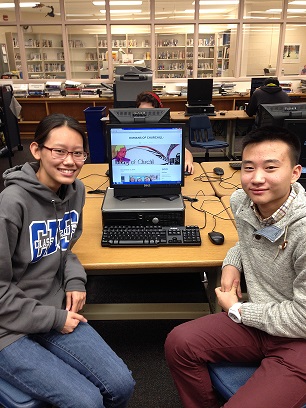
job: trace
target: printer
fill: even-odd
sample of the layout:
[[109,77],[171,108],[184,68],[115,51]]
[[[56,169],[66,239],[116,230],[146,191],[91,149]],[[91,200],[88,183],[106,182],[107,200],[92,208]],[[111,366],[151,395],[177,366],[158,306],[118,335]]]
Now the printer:
[[152,77],[153,71],[145,67],[133,65],[118,65],[115,67],[114,78],[115,79],[114,86],[114,108],[124,108],[135,107],[136,98],[138,94],[144,91],[152,91]]

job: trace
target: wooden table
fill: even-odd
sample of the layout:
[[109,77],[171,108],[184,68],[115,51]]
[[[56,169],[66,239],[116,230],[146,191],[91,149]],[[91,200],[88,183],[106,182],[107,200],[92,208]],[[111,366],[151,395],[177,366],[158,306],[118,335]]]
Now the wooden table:
[[[241,188],[240,179],[240,170],[235,170],[231,168],[228,161],[223,161],[219,162],[201,162],[201,167],[202,165],[203,170],[211,184],[214,190],[217,197],[230,196],[236,189]],[[213,173],[213,168],[218,167],[224,169],[224,176],[218,176]]]
[[[101,206],[103,198],[99,196],[87,194],[83,215],[83,234],[74,246],[73,251],[77,256],[89,275],[113,275],[159,273],[177,273],[206,272],[209,278],[213,310],[219,309],[215,303],[214,289],[220,279],[220,267],[227,252],[237,241],[237,232],[220,199],[214,196],[199,196],[199,200],[194,203],[186,202],[186,225],[199,225],[201,229],[202,246],[157,247],[151,248],[146,247],[136,248],[109,248],[101,246],[102,224]],[[88,319],[191,319],[210,313],[210,309],[208,303],[138,303],[136,304],[89,304],[85,306],[84,313]],[[218,246],[211,243],[207,235],[213,228],[217,231],[221,231],[225,237],[225,241],[223,245]],[[100,165],[84,165],[79,177],[90,174],[93,170],[100,178]],[[187,192],[192,193],[192,189],[190,185]],[[198,187],[195,186],[194,193],[195,195]],[[187,182],[192,184],[192,178]],[[182,192],[185,194],[185,186]]]
[[[222,111],[226,114],[221,116],[220,112],[216,112],[216,116],[209,116],[209,118],[212,122],[215,121],[225,121],[226,125],[226,140],[230,147],[226,150],[226,155],[229,157],[235,157],[235,140],[236,124],[237,120],[250,120],[254,121],[255,117],[251,118],[248,116],[244,110],[229,110],[227,111]],[[187,122],[190,116],[185,116],[185,111],[178,111],[176,112],[170,112],[170,117],[172,122]]]

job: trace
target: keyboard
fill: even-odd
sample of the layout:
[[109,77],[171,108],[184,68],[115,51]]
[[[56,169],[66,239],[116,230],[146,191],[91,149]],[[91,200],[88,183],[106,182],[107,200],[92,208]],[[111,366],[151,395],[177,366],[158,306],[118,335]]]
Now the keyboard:
[[102,247],[147,247],[170,246],[197,246],[201,245],[201,240],[199,228],[198,226],[177,226],[173,227],[167,226],[138,226],[124,225],[118,226],[113,225],[111,226],[104,226],[101,243]]
[[241,170],[242,163],[240,162],[242,161],[232,161],[230,162],[229,163],[230,167],[231,167],[236,170]]

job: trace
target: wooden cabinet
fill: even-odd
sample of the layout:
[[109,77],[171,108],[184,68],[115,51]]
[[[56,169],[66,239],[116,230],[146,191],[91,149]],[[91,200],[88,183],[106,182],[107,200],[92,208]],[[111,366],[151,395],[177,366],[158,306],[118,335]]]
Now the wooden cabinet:
[[[85,119],[84,110],[89,107],[102,106],[106,106],[106,114],[108,114],[108,110],[113,107],[113,98],[96,98],[98,99],[88,98],[69,97],[53,98],[38,97],[36,98],[16,98],[22,107],[19,124],[20,132],[22,138],[33,138],[36,127],[40,120],[47,115],[54,113],[62,113],[75,118],[85,124]],[[244,108],[244,104],[249,101],[249,96],[221,96],[213,96],[212,102],[215,107],[216,111],[225,110],[234,110]],[[164,107],[169,108],[172,112],[179,111],[185,111],[186,97],[180,96],[165,96],[161,98]],[[306,94],[290,94],[290,98],[292,102],[306,102]]]

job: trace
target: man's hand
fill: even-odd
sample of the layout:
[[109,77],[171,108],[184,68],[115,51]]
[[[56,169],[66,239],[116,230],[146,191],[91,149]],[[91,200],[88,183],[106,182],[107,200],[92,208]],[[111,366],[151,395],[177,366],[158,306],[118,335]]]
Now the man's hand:
[[231,290],[234,280],[238,281],[237,292],[237,296],[242,299],[242,295],[240,283],[240,273],[237,268],[231,265],[227,265],[222,269],[221,282],[221,288],[222,292],[227,292]]
[[230,291],[223,292],[222,287],[215,288],[215,292],[218,300],[218,303],[222,308],[227,313],[231,306],[238,302],[237,290],[239,285],[239,281],[238,280],[234,280],[234,281],[230,290]]
[[63,328],[61,331],[62,334],[66,334],[71,333],[73,332],[80,322],[82,322],[86,323],[87,321],[87,319],[83,316],[77,313],[72,312],[68,311],[67,319]]
[[66,292],[66,310],[73,312],[77,312],[76,313],[84,307],[86,300],[86,292],[83,292],[74,291],[70,292]]

